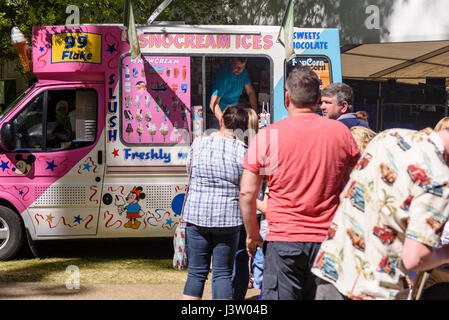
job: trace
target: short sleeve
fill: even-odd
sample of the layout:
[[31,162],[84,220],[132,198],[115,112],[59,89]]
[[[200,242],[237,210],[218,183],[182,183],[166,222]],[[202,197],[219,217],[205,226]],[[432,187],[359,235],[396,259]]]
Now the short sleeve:
[[410,215],[406,233],[406,237],[417,241],[432,247],[438,247],[440,243],[440,238],[449,214],[449,189],[446,183],[440,184],[436,182],[432,182],[423,187],[427,190],[414,197],[409,209]]
[[351,133],[349,131],[349,139],[350,143],[349,144],[349,148],[350,160],[348,165],[351,167],[354,167],[358,161],[360,157],[360,152],[356,142]]
[[224,94],[226,86],[226,82],[227,80],[226,76],[222,70],[223,69],[219,70],[215,73],[211,82],[211,94],[217,96],[221,98]]
[[239,146],[238,151],[237,157],[237,161],[239,164],[243,163],[245,156],[247,152],[247,148],[243,143]]

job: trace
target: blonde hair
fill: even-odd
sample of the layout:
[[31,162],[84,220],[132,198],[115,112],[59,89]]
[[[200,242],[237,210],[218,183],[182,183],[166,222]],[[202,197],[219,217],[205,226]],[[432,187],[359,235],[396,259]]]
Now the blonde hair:
[[366,147],[371,140],[376,136],[376,132],[372,130],[365,127],[359,126],[354,126],[350,128],[350,131],[356,142],[359,149],[361,155],[364,151],[365,151]]
[[249,145],[256,134],[257,134],[258,130],[258,118],[257,114],[253,108],[245,108],[248,114],[248,132],[247,145]]
[[445,129],[449,129],[449,117],[444,117],[438,122],[434,129],[434,131],[440,131]]

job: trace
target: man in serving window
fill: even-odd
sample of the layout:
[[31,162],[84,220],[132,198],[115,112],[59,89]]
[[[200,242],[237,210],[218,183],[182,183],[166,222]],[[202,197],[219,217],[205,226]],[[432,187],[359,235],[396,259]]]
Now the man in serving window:
[[212,77],[211,83],[210,112],[207,113],[208,128],[219,128],[219,121],[222,117],[223,111],[228,105],[237,105],[243,89],[244,87],[249,99],[249,101],[253,109],[257,112],[257,98],[256,93],[251,83],[248,73],[245,68],[248,58],[234,57],[217,71]]

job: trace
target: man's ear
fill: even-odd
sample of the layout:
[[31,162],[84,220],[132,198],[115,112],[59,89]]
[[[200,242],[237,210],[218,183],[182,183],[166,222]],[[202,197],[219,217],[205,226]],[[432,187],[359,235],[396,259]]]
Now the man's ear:
[[284,105],[287,110],[288,108],[288,107],[290,103],[290,98],[289,94],[287,90],[285,90],[284,99]]
[[342,107],[341,112],[343,114],[347,113],[349,108],[349,103],[348,105],[347,101],[343,101],[342,103]]

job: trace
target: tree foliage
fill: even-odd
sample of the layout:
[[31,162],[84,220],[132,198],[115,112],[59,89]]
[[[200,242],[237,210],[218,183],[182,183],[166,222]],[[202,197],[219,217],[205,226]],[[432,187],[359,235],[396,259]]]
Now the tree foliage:
[[[64,25],[68,16],[65,9],[69,5],[75,5],[80,8],[80,24],[123,23],[124,4],[125,0],[60,0],[0,0],[0,60],[13,58],[17,59],[17,55],[12,48],[10,36],[12,26],[17,26],[25,35],[30,42],[33,26],[46,25]],[[336,1],[322,0],[295,0],[295,27],[332,28],[338,28],[340,32],[342,43],[360,43],[366,40],[376,42],[382,34],[389,32],[383,23],[391,13],[394,1],[388,0],[340,0]],[[188,24],[249,24],[280,25],[288,0],[173,0],[157,19],[157,21],[183,21]],[[145,24],[148,18],[163,0],[131,0],[133,5],[134,13],[137,24]],[[376,30],[370,30],[365,27],[364,22],[367,17],[366,8],[371,5],[379,7],[382,19],[380,28]]]
[[[80,11],[80,24],[94,24],[109,23],[119,24],[123,23],[124,4],[126,0],[73,0],[69,2],[65,0],[1,0],[0,5],[0,59],[15,59],[18,65],[18,57],[11,44],[11,30],[13,26],[17,26],[31,44],[32,26],[64,25],[68,16],[65,9],[69,5],[77,5]],[[184,21],[190,24],[215,24],[232,23],[232,19],[227,16],[226,9],[233,9],[237,4],[237,0],[173,0],[171,4],[165,9],[157,19],[159,21]],[[145,24],[148,18],[163,0],[132,0],[133,9],[137,24]]]

